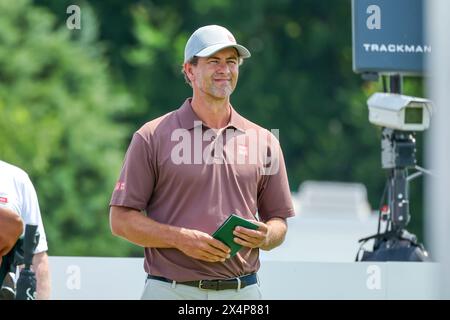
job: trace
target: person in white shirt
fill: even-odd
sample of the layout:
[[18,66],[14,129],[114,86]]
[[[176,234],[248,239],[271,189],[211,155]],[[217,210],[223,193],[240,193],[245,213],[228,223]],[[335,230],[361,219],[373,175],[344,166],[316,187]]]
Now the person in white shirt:
[[17,213],[22,218],[24,230],[26,224],[33,224],[38,226],[37,230],[39,234],[39,241],[35,250],[33,260],[33,269],[36,275],[36,287],[37,299],[50,299],[50,282],[48,258],[47,253],[48,249],[46,237],[36,192],[32,183],[27,173],[21,169],[15,166],[0,160],[0,208],[8,209]]

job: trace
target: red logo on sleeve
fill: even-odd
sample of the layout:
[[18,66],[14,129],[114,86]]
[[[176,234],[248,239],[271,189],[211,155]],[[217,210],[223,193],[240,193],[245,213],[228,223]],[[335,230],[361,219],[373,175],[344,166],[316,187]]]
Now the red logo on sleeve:
[[0,197],[0,203],[8,203],[8,198],[4,197]]
[[120,181],[116,183],[114,191],[115,189],[115,191],[122,190],[120,191],[125,190],[125,184],[124,182],[120,182]]

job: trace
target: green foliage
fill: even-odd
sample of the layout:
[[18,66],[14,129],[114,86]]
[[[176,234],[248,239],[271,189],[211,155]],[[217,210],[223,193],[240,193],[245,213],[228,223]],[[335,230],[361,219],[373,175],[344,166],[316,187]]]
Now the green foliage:
[[[0,133],[0,157],[26,170],[30,175],[37,189],[49,244],[49,253],[53,255],[97,255],[128,254],[130,250],[128,245],[111,235],[108,222],[108,201],[123,158],[123,140],[128,132],[126,127],[115,123],[114,118],[127,110],[131,100],[119,87],[114,85],[108,73],[108,66],[102,55],[101,47],[86,34],[78,34],[75,41],[65,25],[56,25],[54,17],[48,10],[32,6],[28,0],[16,0],[13,5],[5,0],[0,0]],[[86,9],[85,24],[91,24],[93,18]]]

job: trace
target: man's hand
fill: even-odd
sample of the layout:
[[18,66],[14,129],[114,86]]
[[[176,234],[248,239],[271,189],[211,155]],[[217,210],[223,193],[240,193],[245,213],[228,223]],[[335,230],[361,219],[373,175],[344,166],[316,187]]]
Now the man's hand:
[[285,220],[280,218],[272,218],[265,223],[258,221],[251,221],[259,226],[257,230],[248,229],[243,227],[236,227],[233,233],[236,237],[234,239],[235,242],[243,246],[251,248],[260,248],[264,250],[270,250],[280,245],[284,240],[287,230],[287,226]]
[[223,262],[230,257],[230,248],[224,244],[220,241],[213,238],[213,237],[206,233],[196,230],[182,228],[181,235],[178,240],[176,245],[177,249],[181,251],[185,254],[193,258],[209,262]]
[[240,226],[235,228],[233,233],[236,237],[234,239],[235,242],[243,246],[251,248],[258,248],[262,247],[267,243],[269,235],[269,229],[266,224],[259,221],[251,221],[259,226],[257,230],[248,229]]
[[224,261],[229,257],[230,249],[221,242],[215,239],[208,234],[201,231],[173,226],[157,222],[138,211],[132,208],[116,206],[111,206],[111,210],[110,214],[111,220],[111,229],[113,233],[145,248],[174,248],[193,258],[205,261],[212,262]]

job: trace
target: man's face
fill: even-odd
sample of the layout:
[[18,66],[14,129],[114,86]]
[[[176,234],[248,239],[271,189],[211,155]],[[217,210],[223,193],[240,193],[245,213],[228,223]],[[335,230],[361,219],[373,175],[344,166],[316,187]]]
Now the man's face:
[[199,91],[216,99],[221,99],[228,98],[234,90],[237,84],[239,64],[238,63],[238,55],[236,49],[232,48],[225,48],[209,57],[203,58],[199,58],[196,66],[191,65],[192,75],[191,81],[194,92]]

